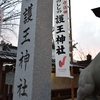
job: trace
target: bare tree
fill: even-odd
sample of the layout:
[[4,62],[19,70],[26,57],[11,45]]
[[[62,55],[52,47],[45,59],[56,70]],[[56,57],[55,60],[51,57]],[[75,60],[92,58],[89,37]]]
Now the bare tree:
[[19,26],[19,22],[21,11],[21,4],[22,0],[0,0],[0,6],[3,10],[3,21],[2,19],[3,22],[2,23],[0,35],[0,39],[4,40],[5,41],[6,40],[7,42],[7,37],[6,37],[8,33],[11,33],[16,35],[14,36],[18,35],[16,34],[16,30],[14,30],[14,27],[18,27]]
[[87,57],[87,54],[91,54],[89,50],[87,49],[83,49],[80,45],[79,47],[75,46],[80,43],[74,43],[73,46],[74,52],[73,56],[76,57],[82,61],[87,59],[86,55]]

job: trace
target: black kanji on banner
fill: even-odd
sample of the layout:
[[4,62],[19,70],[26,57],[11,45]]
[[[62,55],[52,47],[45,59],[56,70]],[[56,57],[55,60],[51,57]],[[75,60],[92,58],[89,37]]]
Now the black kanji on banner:
[[62,45],[61,46],[57,46],[59,47],[55,50],[58,52],[56,52],[58,55],[63,54],[65,54],[65,50],[64,52],[65,47]]
[[63,27],[63,25],[59,25],[58,27],[57,25],[57,33],[56,31],[57,34],[62,32],[66,32],[65,31]]
[[57,44],[59,44],[60,41],[63,45],[63,41],[64,42],[66,37],[63,35],[62,34],[60,38],[59,34],[56,39]]
[[63,14],[61,15],[56,15],[56,19],[55,17],[56,21],[57,25],[59,23],[64,23],[65,22],[64,19],[64,15]]
[[61,7],[61,0],[57,0],[56,3],[57,1],[57,13],[61,13],[62,12]]

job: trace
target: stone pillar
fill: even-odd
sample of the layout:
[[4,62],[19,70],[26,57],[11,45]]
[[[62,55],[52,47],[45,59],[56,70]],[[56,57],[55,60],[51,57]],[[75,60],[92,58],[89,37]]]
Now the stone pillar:
[[14,93],[13,100],[51,100],[51,69],[52,51],[52,4],[52,0],[22,0],[22,4],[21,17],[20,24],[19,39],[17,52],[17,56],[16,69],[14,87]]

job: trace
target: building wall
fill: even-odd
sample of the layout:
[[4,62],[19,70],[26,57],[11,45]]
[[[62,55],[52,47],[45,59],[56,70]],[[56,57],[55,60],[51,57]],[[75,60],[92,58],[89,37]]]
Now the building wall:
[[79,74],[74,74],[74,87],[77,88],[78,86]]
[[[51,73],[51,89],[53,90],[60,89],[64,89],[71,88],[71,79],[66,77],[57,77],[56,78],[55,73]],[[75,74],[74,77],[74,87],[77,88],[78,86],[78,80],[79,74]]]

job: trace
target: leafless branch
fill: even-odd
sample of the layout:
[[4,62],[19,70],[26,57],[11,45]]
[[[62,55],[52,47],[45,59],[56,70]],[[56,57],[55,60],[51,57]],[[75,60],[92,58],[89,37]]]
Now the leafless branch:
[[8,34],[8,32],[6,33],[6,31],[9,31],[16,36],[18,35],[16,33],[14,29],[13,31],[13,27],[16,26],[18,27],[19,26],[19,22],[21,11],[20,7],[21,7],[22,0],[2,0],[2,2],[0,2],[0,7],[3,8],[3,19],[1,20],[3,20],[1,29],[0,36],[4,41],[5,39],[5,37],[4,32],[6,34]]

